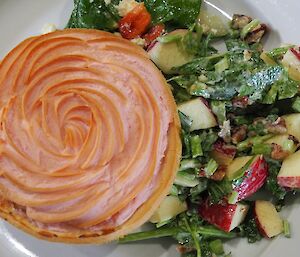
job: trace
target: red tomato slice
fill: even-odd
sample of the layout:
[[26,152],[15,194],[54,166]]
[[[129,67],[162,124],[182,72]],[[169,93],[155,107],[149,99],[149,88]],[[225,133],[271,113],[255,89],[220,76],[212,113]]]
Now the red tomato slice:
[[150,14],[145,7],[144,4],[139,4],[130,12],[119,21],[119,30],[123,38],[130,39],[132,39],[142,35],[147,29],[147,28],[151,22],[151,16]]
[[160,36],[162,35],[165,30],[165,28],[164,24],[159,24],[154,26],[142,37],[145,39],[147,47],[149,45],[156,39]]

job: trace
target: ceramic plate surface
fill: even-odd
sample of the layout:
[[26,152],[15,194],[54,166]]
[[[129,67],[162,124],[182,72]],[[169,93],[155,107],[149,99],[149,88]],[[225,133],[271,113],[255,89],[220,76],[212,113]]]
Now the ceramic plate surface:
[[[122,257],[175,257],[179,256],[176,252],[171,240],[157,240],[138,244],[124,245],[111,244],[102,246],[94,245],[84,246],[50,243],[35,239],[14,228],[5,222],[0,221],[0,257]],[[53,23],[59,28],[64,28],[72,9],[72,0],[0,0],[0,60],[10,50],[21,41],[30,36],[40,34],[43,26],[48,23]],[[230,18],[233,13],[243,13],[260,19],[269,25],[272,30],[267,39],[267,48],[278,46],[282,43],[289,43],[300,44],[300,34],[299,30],[300,18],[299,12],[300,8],[300,0],[208,0],[205,6]],[[247,244],[245,240],[235,240],[228,242],[227,249],[232,251],[234,257],[295,257],[300,256],[299,246],[300,238],[300,200],[290,199],[290,204],[281,215],[290,220],[292,227],[292,239],[281,237],[271,241],[264,240],[254,245]]]

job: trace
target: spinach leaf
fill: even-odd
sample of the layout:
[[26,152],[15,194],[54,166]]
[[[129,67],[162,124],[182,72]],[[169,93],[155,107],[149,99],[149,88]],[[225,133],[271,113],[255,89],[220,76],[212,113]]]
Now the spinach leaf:
[[201,139],[199,135],[194,135],[190,137],[190,141],[192,154],[192,158],[196,158],[200,156],[203,156],[203,151],[201,145]]
[[228,39],[230,40],[226,40],[225,43],[228,51],[237,52],[243,52],[245,50],[249,50],[250,48],[248,44],[244,41],[236,39]]
[[269,174],[266,183],[266,189],[278,200],[283,200],[285,197],[287,193],[287,191],[282,187],[278,184],[277,180],[277,176],[281,167],[281,162],[279,161],[268,158],[267,157],[268,169]]
[[174,72],[179,74],[186,75],[193,74],[191,75],[198,74],[202,74],[200,73],[204,70],[212,70],[214,69],[214,65],[224,57],[224,54],[217,54],[206,57],[202,57],[196,58],[190,62],[179,67],[172,68]]
[[242,74],[246,71],[252,71],[266,66],[265,64],[260,57],[261,51],[260,53],[260,48],[258,44],[255,44],[251,46],[249,46],[246,42],[239,40],[233,39],[235,40],[229,40],[225,41],[227,48],[229,52],[228,58],[230,62],[230,69],[236,72],[238,71]]
[[192,123],[193,121],[187,116],[183,113],[179,111],[180,112],[178,112],[181,124],[182,127],[184,131],[189,132],[190,132],[190,127],[191,129]]
[[249,243],[254,243],[261,240],[262,238],[261,234],[260,234],[254,218],[252,216],[251,219],[248,215],[248,217],[244,223],[240,226],[239,227],[241,231],[241,235],[244,237],[247,237]]
[[171,79],[168,80],[168,82],[176,82],[176,84],[185,89],[187,89],[197,80],[197,76],[195,75],[179,75],[181,76],[176,76],[171,78]]
[[187,27],[193,24],[198,16],[201,8],[202,0],[145,0],[144,2],[147,9],[150,13],[152,17],[152,22],[155,24],[160,23],[171,22],[176,24],[180,26]]
[[212,147],[214,143],[215,143],[218,138],[218,137],[217,133],[212,130],[208,130],[210,131],[203,131],[200,135],[201,140],[202,144],[202,148],[204,152],[208,152],[212,150]]
[[287,46],[289,47],[282,47],[276,48],[268,52],[267,55],[271,58],[277,60],[282,59],[283,57],[286,53],[291,47],[292,46]]
[[295,112],[300,112],[300,97],[297,96],[293,101],[292,107]]
[[231,181],[225,180],[221,180],[223,181],[209,181],[208,187],[208,191],[210,198],[211,203],[216,204],[220,202],[222,200],[224,196],[229,195],[232,191],[232,186]]
[[[184,131],[186,130],[182,129],[181,138],[183,150],[182,156],[183,158],[187,158],[191,157],[191,148],[190,139],[190,135],[189,131]],[[181,117],[183,117],[182,115]]]
[[272,67],[268,67],[255,73],[250,75],[246,80],[244,85],[240,88],[239,92],[241,96],[249,96],[250,99],[255,101],[256,100],[260,100],[264,94],[270,87],[273,84],[279,80],[283,73],[283,68],[280,66],[274,66]]
[[201,39],[202,35],[197,35],[193,30],[189,30],[182,38],[180,42],[180,46],[183,50],[185,52],[189,54],[194,56],[198,54],[199,50],[200,48],[201,50]]
[[197,84],[196,82],[190,89],[190,94],[193,95],[197,96],[201,96],[208,99],[219,100],[231,100],[237,93],[237,89],[239,85],[235,82],[231,83],[225,79],[221,82],[217,83],[214,85],[209,85],[201,83]]
[[207,190],[207,179],[203,178],[205,179],[200,179],[200,183],[196,186],[190,189],[190,194],[189,198],[191,202],[191,203],[198,204],[200,201],[201,197],[201,193]]
[[74,8],[66,28],[79,28],[100,29],[110,31],[114,31],[117,26],[117,22],[120,18],[116,9],[113,4],[118,2],[113,0],[111,4],[106,4],[104,0],[96,0],[92,1],[88,0],[74,0]]
[[289,79],[287,74],[283,74],[285,75],[278,81],[274,84],[264,97],[263,99],[263,103],[270,104],[275,103],[276,99],[280,100],[294,97],[298,92],[298,83],[290,79]]

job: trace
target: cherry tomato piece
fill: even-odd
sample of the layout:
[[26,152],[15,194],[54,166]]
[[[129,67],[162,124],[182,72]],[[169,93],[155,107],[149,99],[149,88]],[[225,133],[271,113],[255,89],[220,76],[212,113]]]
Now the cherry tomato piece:
[[142,35],[147,29],[147,28],[151,22],[151,16],[150,14],[145,7],[144,4],[139,4],[131,11],[119,21],[118,26],[119,24],[119,31],[121,34],[123,38],[129,39],[133,39],[137,37]]

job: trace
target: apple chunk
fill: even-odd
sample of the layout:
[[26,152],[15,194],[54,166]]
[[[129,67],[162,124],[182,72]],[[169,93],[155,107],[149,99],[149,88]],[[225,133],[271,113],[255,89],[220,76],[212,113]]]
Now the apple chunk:
[[283,150],[288,152],[290,154],[294,153],[296,151],[298,144],[299,143],[294,141],[296,140],[297,141],[294,136],[292,136],[288,134],[279,134],[281,135],[276,135],[266,141],[265,142],[265,143],[270,144],[276,144],[280,146]]
[[227,168],[226,173],[226,177],[230,180],[231,180],[235,177],[237,172],[246,165],[247,162],[250,161],[253,156],[245,156],[241,157],[238,157],[233,160]]
[[289,73],[289,76],[293,79],[297,81],[300,81],[300,61],[298,57],[297,57],[295,53],[295,48],[294,51],[291,49],[290,48],[284,56],[282,62],[283,66],[287,68]]
[[250,196],[259,190],[264,184],[267,178],[268,172],[268,167],[263,155],[253,157],[249,156],[236,158],[229,166],[227,170],[227,178],[233,181],[233,191],[236,195],[235,201],[239,201],[244,199]]
[[186,202],[182,202],[178,197],[172,196],[167,196],[163,201],[150,219],[149,221],[152,223],[157,223],[166,221],[170,219],[187,210],[187,204]]
[[282,164],[281,168],[277,177],[278,184],[283,187],[294,188],[300,188],[300,150],[299,150],[285,159]]
[[271,238],[278,235],[282,233],[283,229],[283,221],[279,215],[274,205],[271,202],[259,200],[255,202],[255,206],[254,210],[255,214],[255,219],[260,232],[264,237]]
[[224,231],[229,232],[235,228],[242,223],[246,216],[250,206],[243,204],[239,203],[233,204],[224,203],[220,204],[214,204],[210,205],[208,199],[207,199],[199,205],[199,215],[206,221]]
[[191,119],[192,121],[191,131],[210,128],[217,126],[217,122],[215,117],[208,105],[206,104],[204,99],[200,97],[191,100],[183,103],[178,106],[178,110],[180,111]]
[[294,113],[296,114],[291,114],[283,116],[283,118],[285,121],[287,129],[287,133],[290,135],[294,136],[299,142],[300,140],[300,113]]
[[[193,55],[191,55],[187,53],[182,49],[178,43],[179,42],[175,42],[165,43],[157,41],[154,44],[148,51],[148,53],[151,59],[163,72],[167,74],[171,74],[172,73],[172,69],[173,67],[177,67],[185,64],[189,62],[193,59]],[[176,30],[168,34],[169,35],[179,35],[183,36],[189,31],[187,30],[179,29],[181,30]]]
[[233,160],[235,156],[236,152],[236,147],[235,147],[231,145],[226,145],[225,142],[221,141],[217,141],[213,146],[213,149],[210,154],[213,159],[220,165],[228,166]]

